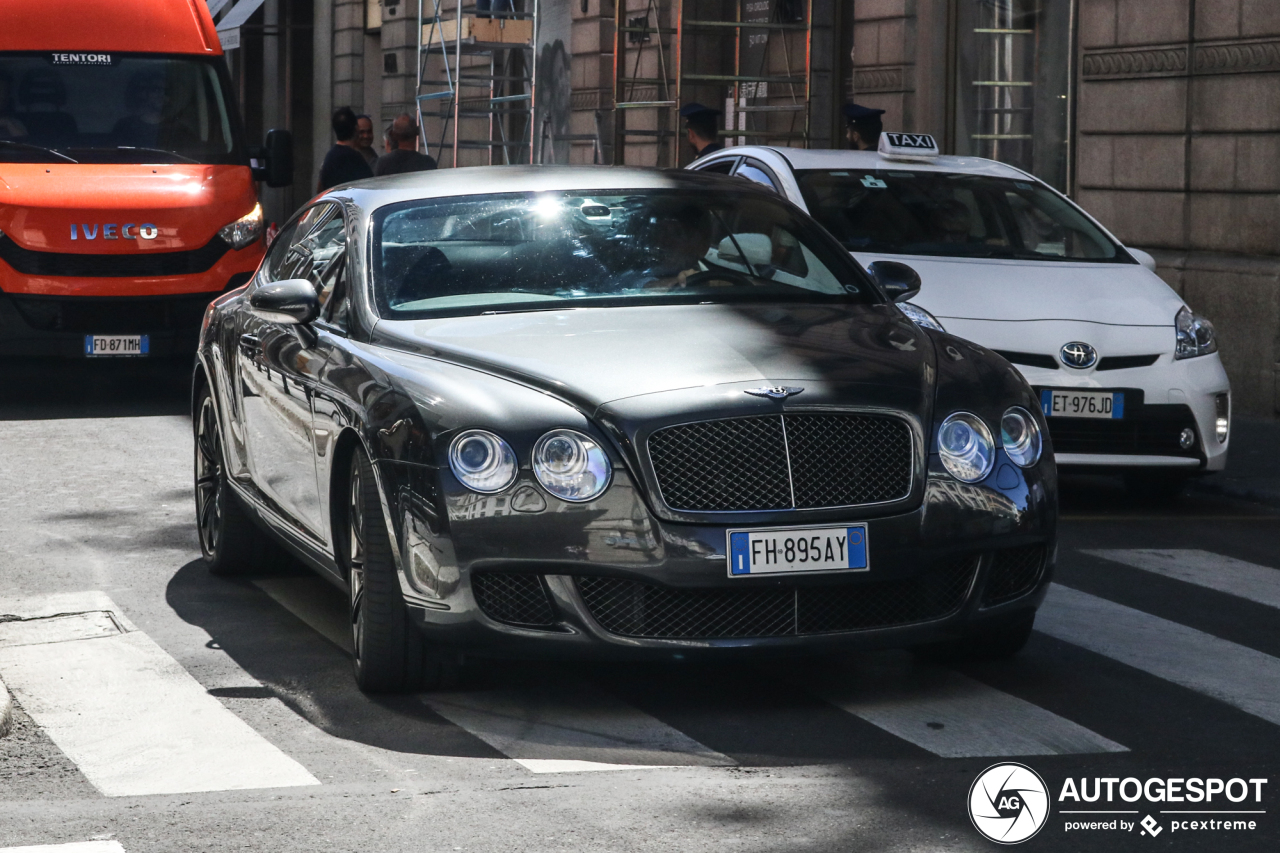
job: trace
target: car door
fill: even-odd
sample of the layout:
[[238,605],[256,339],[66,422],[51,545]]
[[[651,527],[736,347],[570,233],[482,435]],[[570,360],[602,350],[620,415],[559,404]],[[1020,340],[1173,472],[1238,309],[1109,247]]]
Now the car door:
[[[325,517],[317,489],[312,400],[325,355],[315,347],[315,332],[311,328],[275,323],[250,314],[242,326],[237,357],[240,403],[250,469],[257,488],[288,519],[317,540],[325,542]],[[255,287],[285,278],[307,278],[321,291],[326,277],[341,260],[346,234],[340,207],[324,202],[305,212],[291,233],[278,236]]]

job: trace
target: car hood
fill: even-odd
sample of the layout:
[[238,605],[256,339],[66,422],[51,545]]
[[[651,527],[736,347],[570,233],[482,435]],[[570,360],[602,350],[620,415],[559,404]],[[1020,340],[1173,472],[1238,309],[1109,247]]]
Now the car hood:
[[540,311],[409,321],[378,321],[372,343],[476,368],[526,384],[566,400],[589,414],[610,403],[670,392],[692,393],[703,401],[732,389],[734,399],[751,399],[741,393],[747,387],[792,384],[806,387],[804,402],[854,401],[858,388],[883,390],[865,394],[922,416],[932,398],[933,350],[927,336],[890,306],[734,305],[682,305]]
[[916,255],[880,255],[860,252],[853,255],[864,267],[877,260],[891,260],[907,264],[918,272],[923,282],[919,295],[911,300],[944,321],[950,318],[993,321],[1070,320],[1121,326],[1171,326],[1183,300],[1159,277],[1139,264],[939,258]]

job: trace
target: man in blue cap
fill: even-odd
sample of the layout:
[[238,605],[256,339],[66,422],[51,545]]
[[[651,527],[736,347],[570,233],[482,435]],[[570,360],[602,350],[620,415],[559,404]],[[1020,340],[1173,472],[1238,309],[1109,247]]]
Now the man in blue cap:
[[847,137],[850,147],[855,150],[877,150],[882,129],[882,117],[886,110],[866,107],[852,102],[843,106],[842,111],[848,122]]
[[680,116],[686,119],[688,140],[695,150],[695,158],[723,149],[723,145],[718,141],[717,124],[717,117],[721,115],[720,111],[695,102],[685,105],[680,111]]

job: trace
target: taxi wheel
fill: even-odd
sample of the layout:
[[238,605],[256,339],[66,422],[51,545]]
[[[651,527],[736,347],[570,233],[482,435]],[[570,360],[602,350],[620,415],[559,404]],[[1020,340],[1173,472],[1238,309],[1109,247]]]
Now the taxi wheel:
[[198,399],[194,424],[194,492],[197,528],[203,557],[210,572],[216,575],[229,576],[245,574],[262,568],[280,553],[249,518],[227,480],[225,460],[216,411],[209,387],[205,384]]
[[361,447],[352,454],[348,484],[344,539],[350,590],[349,608],[354,650],[354,674],[359,689],[371,693],[399,693],[434,689],[445,685],[448,668],[443,657],[430,646],[412,621],[403,597],[371,462]]

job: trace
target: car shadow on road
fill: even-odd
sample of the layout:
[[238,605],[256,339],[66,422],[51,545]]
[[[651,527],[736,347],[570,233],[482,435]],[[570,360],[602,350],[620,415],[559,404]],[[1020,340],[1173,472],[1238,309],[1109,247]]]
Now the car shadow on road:
[[187,359],[162,359],[150,360],[137,358],[94,360],[2,358],[0,364],[4,391],[0,398],[0,420],[39,420],[73,418],[99,418],[183,415],[190,412],[190,386],[193,362]]

